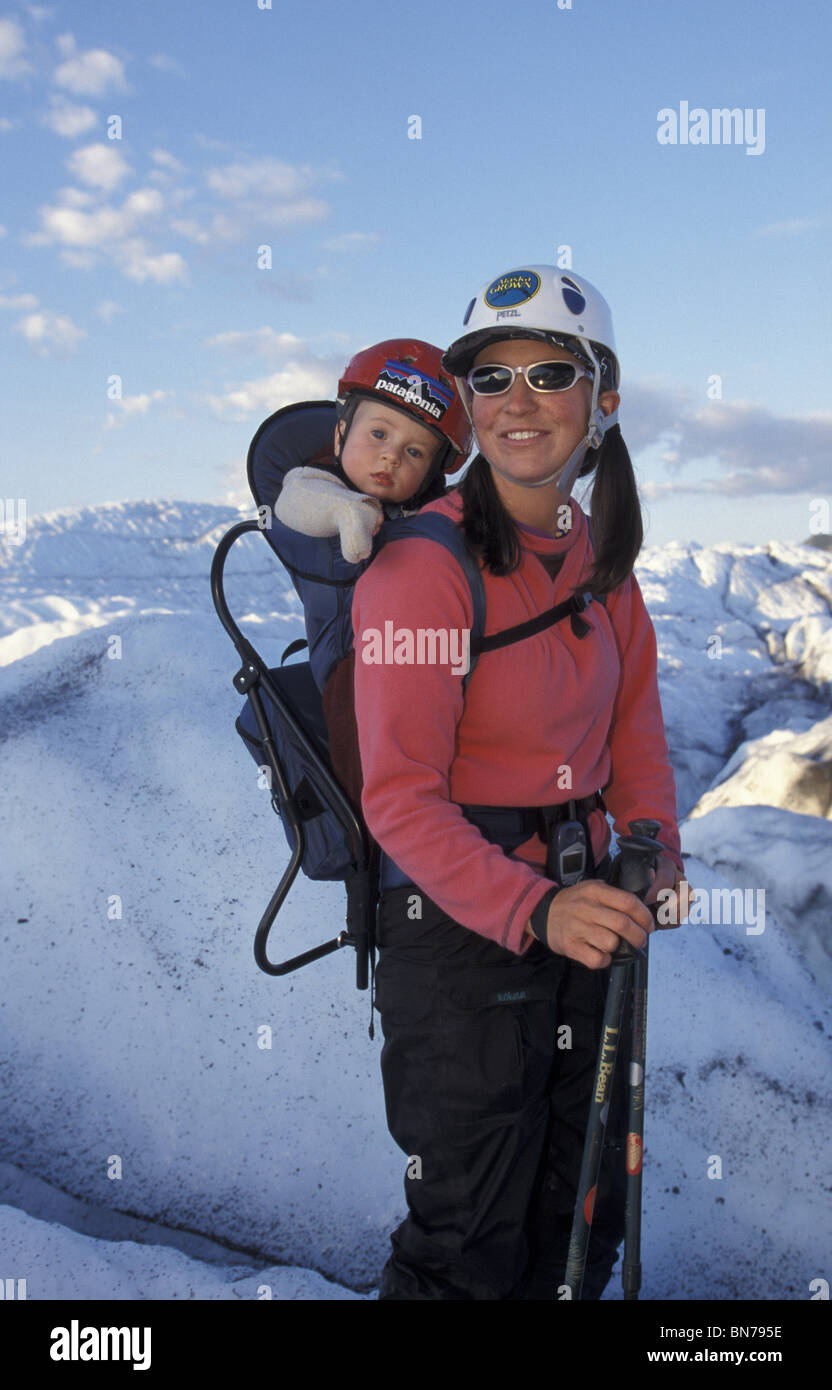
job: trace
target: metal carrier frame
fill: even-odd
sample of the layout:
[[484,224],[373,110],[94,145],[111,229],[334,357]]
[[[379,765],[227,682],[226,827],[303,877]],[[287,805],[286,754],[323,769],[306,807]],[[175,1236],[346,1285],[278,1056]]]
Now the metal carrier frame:
[[[368,988],[373,947],[377,891],[374,843],[329,769],[321,762],[321,757],[280,690],[280,668],[271,671],[233,619],[225,597],[223,579],[225,561],[233,544],[244,534],[264,531],[257,519],[236,523],[223,537],[217,547],[211,567],[211,592],[217,614],[243,662],[233,679],[234,688],[251,703],[272,777],[272,807],[280,816],[292,840],[291,858],[262,916],[255,933],[254,954],[257,965],[268,975],[283,976],[348,945],[356,949],[356,987],[362,991]],[[316,768],[316,790],[321,791],[344,829],[354,857],[355,869],[344,881],[347,892],[346,928],[333,939],[278,964],[270,960],[267,953],[268,936],[275,919],[302,865],[305,847],[302,811],[290,789],[274,743],[261,692],[265,692]]]

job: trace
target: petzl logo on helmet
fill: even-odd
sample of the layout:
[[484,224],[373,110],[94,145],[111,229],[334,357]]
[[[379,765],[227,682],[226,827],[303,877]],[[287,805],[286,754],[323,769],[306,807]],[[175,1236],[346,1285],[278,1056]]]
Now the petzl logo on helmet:
[[586,299],[580,287],[572,280],[565,276],[561,276],[561,291],[563,299],[570,312],[576,315],[582,314],[586,306]]
[[505,308],[524,303],[533,297],[540,288],[541,281],[536,272],[529,270],[519,270],[500,276],[489,285],[484,296],[485,303],[492,308]]
[[433,378],[414,369],[413,365],[388,359],[376,381],[374,390],[388,393],[401,403],[413,406],[435,420],[441,420],[452,401],[452,393]]

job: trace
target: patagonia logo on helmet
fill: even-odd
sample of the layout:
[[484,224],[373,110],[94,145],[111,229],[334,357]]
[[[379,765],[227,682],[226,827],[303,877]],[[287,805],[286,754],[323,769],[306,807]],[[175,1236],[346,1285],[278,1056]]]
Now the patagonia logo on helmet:
[[388,359],[375,382],[374,390],[387,393],[401,403],[413,406],[435,420],[441,420],[452,402],[452,393],[435,379],[415,370],[412,365]]
[[524,303],[533,297],[540,288],[541,280],[536,272],[529,270],[519,270],[500,276],[489,285],[484,295],[485,303],[492,308],[504,308]]
[[572,280],[565,276],[561,276],[561,291],[563,299],[570,312],[576,315],[582,314],[586,306],[586,299],[579,286]]

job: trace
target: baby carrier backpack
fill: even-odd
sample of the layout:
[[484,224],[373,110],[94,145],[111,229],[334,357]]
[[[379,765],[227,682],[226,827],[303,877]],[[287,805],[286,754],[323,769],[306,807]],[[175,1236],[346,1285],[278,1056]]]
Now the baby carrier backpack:
[[[254,954],[258,966],[270,975],[284,975],[348,945],[356,950],[356,987],[367,990],[374,958],[374,927],[379,888],[379,853],[368,831],[333,774],[321,696],[308,660],[285,665],[286,659],[307,646],[304,640],[293,641],[284,651],[280,667],[270,669],[232,617],[223,590],[224,563],[233,544],[247,533],[260,532],[288,571],[302,600],[308,583],[323,584],[332,605],[348,604],[358,569],[342,562],[338,537],[315,543],[329,548],[326,574],[308,574],[297,562],[296,537],[273,518],[273,507],[288,469],[306,463],[333,442],[336,403],[315,401],[286,407],[269,416],[257,430],[248,452],[247,474],[259,517],[234,524],[217,545],[211,572],[212,597],[219,618],[233,642],[242,663],[232,682],[246,702],[235,726],[271,788],[271,806],[281,819],[291,857],[255,931]],[[447,516],[423,512],[386,521],[375,538],[373,557],[383,545],[405,538],[428,538],[448,549],[461,564],[471,589],[473,608],[469,670],[463,678],[464,689],[481,654],[526,638],[569,616],[579,638],[592,629],[579,616],[593,599],[591,594],[578,595],[524,623],[485,638],[485,593],[479,564],[467,549],[460,528]],[[267,935],[300,869],[311,880],[344,881],[347,898],[345,929],[332,939],[281,963],[267,957]],[[491,840],[496,808],[462,808]],[[477,821],[476,811],[489,813]]]

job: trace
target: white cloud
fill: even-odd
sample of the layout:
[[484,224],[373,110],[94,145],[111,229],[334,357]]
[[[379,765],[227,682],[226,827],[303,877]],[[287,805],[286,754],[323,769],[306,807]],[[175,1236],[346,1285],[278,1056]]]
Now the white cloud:
[[75,325],[68,317],[43,310],[27,315],[14,326],[22,334],[34,352],[42,356],[67,356],[75,351],[81,338],[86,337],[86,332]]
[[195,219],[173,219],[171,223],[172,230],[185,239],[196,244],[208,244],[212,239],[211,233],[200,225]]
[[121,60],[104,49],[91,49],[79,54],[74,51],[74,40],[69,36],[63,36],[59,44],[63,52],[69,51],[73,54],[57,67],[54,74],[55,83],[78,96],[100,96],[110,89],[125,90],[127,85]]
[[0,78],[13,79],[30,71],[31,66],[24,56],[26,41],[22,27],[17,20],[8,17],[0,19]]
[[213,241],[238,241],[251,236],[253,227],[261,228],[259,235],[267,236],[269,230],[279,227],[287,227],[323,220],[330,215],[330,207],[323,200],[307,199],[281,205],[259,206],[252,202],[243,201],[236,205],[234,213],[215,212],[202,224],[195,217],[179,220],[171,224],[178,234],[195,243],[207,244]]
[[156,188],[139,188],[129,194],[123,205],[126,214],[131,217],[140,217],[160,214],[165,204],[162,195]]
[[354,232],[345,234],[329,239],[322,244],[324,249],[336,252],[358,250],[370,245],[376,244],[379,240],[379,234]]
[[5,133],[15,128],[17,123],[8,117],[0,117],[0,132]]
[[117,428],[126,423],[127,417],[147,414],[151,405],[163,400],[174,393],[158,389],[149,393],[145,393],[119,398],[113,403],[120,408],[121,414],[109,413],[105,419],[104,428],[108,429]]
[[37,244],[56,242],[66,247],[97,247],[114,242],[124,236],[127,226],[122,210],[110,207],[102,207],[90,212],[67,206],[41,208],[42,232],[31,239]]
[[184,166],[179,160],[168,151],[160,148],[151,151],[151,157],[153,161],[164,168],[176,173],[180,173],[184,171]]
[[[667,483],[650,481],[640,485],[648,500],[682,493],[756,497],[764,493],[798,493],[828,490],[829,458],[832,453],[832,414],[818,413],[797,417],[778,415],[757,403],[739,400],[710,403],[706,408],[693,409],[683,392],[637,389],[628,391],[627,414],[621,429],[631,451],[655,445],[662,447],[661,458],[677,480]],[[683,469],[715,459],[720,469],[717,477],[685,483],[678,479]],[[629,424],[632,405],[638,428]]]
[[161,389],[157,389],[152,392],[123,397],[117,403],[126,414],[146,414],[151,404],[164,399],[171,393]]
[[330,205],[320,199],[308,198],[281,205],[272,207],[264,211],[263,216],[273,224],[284,227],[325,220],[330,214],[331,210]]
[[621,415],[622,419],[621,429],[629,450],[633,454],[660,443],[666,446],[670,433],[674,431],[691,402],[690,393],[678,387],[654,382],[634,381],[627,384],[626,397],[622,399]]
[[58,243],[63,246],[75,247],[115,249],[115,244],[133,233],[138,222],[145,217],[157,215],[163,208],[162,196],[157,189],[146,188],[136,190],[127,197],[121,207],[103,206],[86,210],[84,204],[91,196],[80,190],[64,190],[59,206],[45,206],[40,209],[42,231],[30,239],[36,244]]
[[160,215],[164,208],[164,198],[157,188],[143,187],[130,193],[120,206],[88,206],[91,195],[82,190],[72,189],[62,190],[59,204],[40,208],[41,230],[28,238],[28,244],[41,245],[58,244],[64,263],[87,268],[94,263],[93,252],[109,256],[126,277],[140,282],[151,280],[163,284],[186,280],[187,266],[181,255],[173,252],[158,252],[151,248],[139,234],[140,225]]
[[216,214],[210,225],[210,232],[217,238],[234,239],[250,235],[254,226],[285,227],[325,220],[331,213],[330,206],[322,199],[307,195],[309,189],[323,178],[334,178],[339,176],[303,166],[294,166],[270,157],[259,159],[244,159],[209,169],[206,174],[206,183],[211,193],[233,205],[233,212]]
[[7,229],[4,225],[0,224],[0,238],[6,237],[7,233]]
[[112,191],[132,170],[113,143],[101,142],[75,149],[66,162],[73,176],[88,184],[108,192]]
[[35,4],[27,4],[25,7],[28,13],[36,22],[40,22],[50,18],[56,13],[54,7]]
[[42,123],[59,135],[66,138],[73,138],[86,132],[96,125],[98,118],[96,113],[92,108],[74,103],[61,95],[52,96],[50,108],[42,119]]
[[288,332],[277,333],[269,326],[257,330],[243,331],[229,331],[215,335],[207,340],[206,346],[215,346],[224,349],[268,355],[276,355],[291,351],[297,352],[303,345],[303,340]]
[[295,167],[270,157],[257,160],[247,160],[208,170],[206,176],[207,185],[222,198],[237,200],[253,196],[259,198],[290,198],[305,190],[314,181],[310,170]]
[[185,280],[187,276],[187,268],[184,259],[177,253],[166,253],[152,254],[140,238],[131,238],[123,243],[117,250],[117,260],[124,274],[130,278],[140,282],[150,279],[160,283],[168,283]]
[[208,395],[207,402],[218,414],[241,420],[254,411],[264,414],[296,401],[328,398],[336,387],[339,372],[344,364],[339,361],[338,365],[321,363],[303,364],[292,362],[276,373],[229,388],[223,396]]

